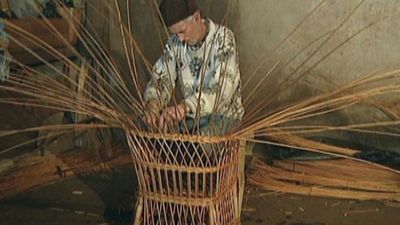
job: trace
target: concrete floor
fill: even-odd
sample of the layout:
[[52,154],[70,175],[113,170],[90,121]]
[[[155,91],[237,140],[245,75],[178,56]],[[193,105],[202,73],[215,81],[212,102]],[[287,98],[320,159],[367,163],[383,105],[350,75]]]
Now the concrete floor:
[[[106,173],[88,174],[72,178],[67,178],[60,182],[26,192],[0,202],[0,224],[9,225],[61,225],[66,224],[85,225],[113,224],[117,225],[132,224],[132,215],[134,210],[135,194],[135,179],[132,167],[116,169]],[[322,198],[272,193],[259,190],[249,186],[245,196],[242,217],[242,225],[249,225],[269,224],[278,225],[390,225],[400,225],[400,205],[386,205],[382,202],[372,201],[358,201]]]
[[136,184],[132,167],[121,169],[114,169],[110,172],[105,173],[89,174],[71,178],[67,178],[60,182],[26,192],[0,202],[0,224],[14,225],[21,224],[31,225],[35,224],[46,225],[53,225],[74,224],[78,225],[89,224],[131,224],[130,222],[134,207],[132,205],[135,201],[135,191]]

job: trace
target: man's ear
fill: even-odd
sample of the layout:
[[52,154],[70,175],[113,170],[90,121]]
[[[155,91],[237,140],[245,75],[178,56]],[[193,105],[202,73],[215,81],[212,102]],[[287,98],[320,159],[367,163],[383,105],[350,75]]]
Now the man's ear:
[[193,15],[194,19],[196,22],[200,20],[201,20],[201,16],[199,10],[197,10]]

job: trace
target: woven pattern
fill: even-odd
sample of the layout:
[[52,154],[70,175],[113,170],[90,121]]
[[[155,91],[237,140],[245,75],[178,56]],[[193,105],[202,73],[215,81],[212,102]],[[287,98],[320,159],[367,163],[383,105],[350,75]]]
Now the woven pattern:
[[239,141],[231,140],[210,143],[183,141],[170,141],[159,138],[145,138],[128,134],[128,139],[132,156],[139,182],[139,198],[135,224],[157,225],[155,224],[213,224],[217,225],[240,224],[239,213],[237,177]]

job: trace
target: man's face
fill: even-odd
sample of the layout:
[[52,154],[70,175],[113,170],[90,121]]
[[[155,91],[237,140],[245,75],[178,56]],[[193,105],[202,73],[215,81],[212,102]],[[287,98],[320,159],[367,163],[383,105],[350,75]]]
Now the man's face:
[[179,37],[180,41],[181,41],[188,44],[189,45],[194,45],[201,41],[202,35],[203,37],[202,30],[202,26],[200,14],[197,11],[193,16],[188,19],[183,20],[173,25],[168,28],[170,32],[170,33],[175,34]]

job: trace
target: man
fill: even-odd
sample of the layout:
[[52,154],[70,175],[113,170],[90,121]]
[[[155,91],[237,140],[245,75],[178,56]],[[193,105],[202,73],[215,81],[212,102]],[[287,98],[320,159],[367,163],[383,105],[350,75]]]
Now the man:
[[[165,46],[164,53],[155,64],[153,68],[152,78],[147,86],[144,97],[146,104],[145,122],[150,126],[164,132],[168,129],[172,130],[173,125],[180,124],[180,131],[190,129],[190,133],[194,133],[195,127],[200,128],[200,134],[214,135],[224,133],[235,123],[241,120],[243,113],[243,108],[241,100],[241,85],[237,51],[234,36],[231,30],[215,23],[209,19],[202,19],[200,11],[195,0],[163,0],[159,8],[164,22],[171,34]],[[179,82],[183,98],[181,102],[168,107],[172,94],[177,82]],[[209,129],[212,123],[217,127],[212,133]]]

